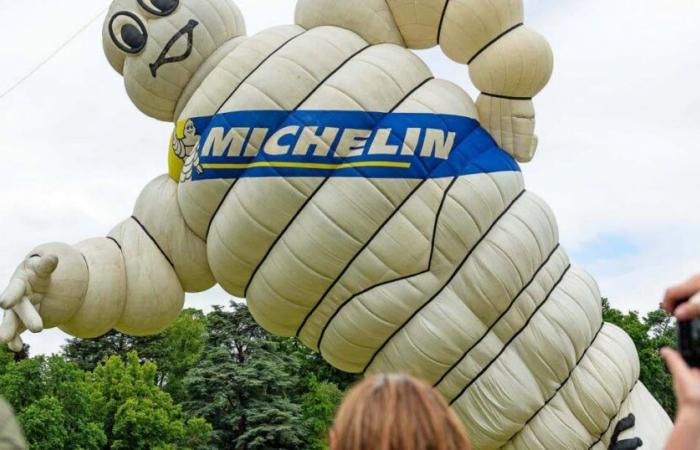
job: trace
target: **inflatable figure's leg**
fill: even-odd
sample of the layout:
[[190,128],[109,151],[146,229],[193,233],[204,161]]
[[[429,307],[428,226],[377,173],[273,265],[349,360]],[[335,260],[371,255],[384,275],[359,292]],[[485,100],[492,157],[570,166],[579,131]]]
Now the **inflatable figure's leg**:
[[[384,228],[347,268],[302,329],[301,340],[319,351],[334,365],[347,371],[371,373],[399,371],[412,373],[435,384],[464,419],[478,448],[559,448],[565,444],[583,448],[610,440],[609,425],[634,411],[640,424],[621,434],[620,440],[637,436],[651,443],[664,440],[671,423],[654,399],[644,402],[640,386],[628,397],[640,374],[634,345],[620,329],[602,323],[600,293],[594,281],[585,272],[571,267],[564,250],[559,246],[555,220],[545,203],[523,190],[518,178],[503,174],[468,176],[436,189],[443,198],[440,209],[421,189],[414,195],[438,214],[437,227],[411,219],[412,227],[400,220],[387,222]],[[434,264],[415,274],[401,277],[414,246],[426,242],[426,229],[435,230]],[[405,251],[385,247],[404,242]],[[645,426],[650,419],[658,424],[653,429]],[[416,206],[406,202],[407,211]]]

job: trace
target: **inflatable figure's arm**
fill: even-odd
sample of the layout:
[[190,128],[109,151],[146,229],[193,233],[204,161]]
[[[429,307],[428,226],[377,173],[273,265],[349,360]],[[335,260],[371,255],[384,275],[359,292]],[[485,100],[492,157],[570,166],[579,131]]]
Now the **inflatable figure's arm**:
[[523,24],[524,17],[522,0],[506,0],[495,2],[488,0],[365,0],[346,2],[331,0],[299,0],[297,6],[296,23],[306,28],[327,25],[339,26],[353,30],[372,44],[393,43],[416,49],[430,48],[439,45],[447,56],[459,63],[468,65],[472,83],[482,92],[477,101],[481,124],[487,129],[501,147],[523,163],[533,159],[538,140],[534,134],[535,116],[532,98],[544,88],[552,74],[553,60],[551,49],[544,38]]
[[88,338],[100,336],[113,329],[134,335],[147,335],[159,332],[175,320],[184,303],[184,291],[195,292],[207,289],[215,284],[207,262],[205,243],[188,228],[180,211],[177,199],[177,184],[166,175],[154,180],[144,189],[137,202],[132,216],[115,227],[106,238],[89,239],[74,246],[56,243],[42,245],[33,250],[17,269],[5,291],[0,296],[0,307],[6,310],[0,330],[0,341],[8,343],[16,352],[23,346],[19,335],[26,329],[37,333],[45,328],[57,327],[74,336]]
[[528,162],[533,158],[538,142],[534,133],[535,115],[532,98],[542,90],[550,79],[553,68],[553,58],[551,49],[545,38],[525,25],[522,0],[511,0],[498,2],[465,0],[450,0],[445,3],[436,39],[447,56],[460,63],[468,63],[470,76],[475,87],[481,91],[477,103],[481,123],[490,133],[501,147],[522,162]]

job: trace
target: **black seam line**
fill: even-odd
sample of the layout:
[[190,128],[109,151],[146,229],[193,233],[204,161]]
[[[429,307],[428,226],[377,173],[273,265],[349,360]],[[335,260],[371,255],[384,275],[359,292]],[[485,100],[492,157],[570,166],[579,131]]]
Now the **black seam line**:
[[451,405],[455,403],[469,388],[472,385],[496,362],[514,340],[524,331],[540,309],[546,304],[571,268],[572,266],[568,265],[560,277],[550,290],[545,298],[536,308],[524,324],[503,346],[497,355],[483,368],[481,370],[476,376],[467,383],[464,387],[449,403]]
[[471,57],[467,63],[469,65],[476,59],[485,51],[501,39],[516,29],[524,25],[522,22],[521,22],[504,31],[489,42]]
[[434,76],[430,76],[424,80],[413,88],[388,111],[387,115],[393,113],[397,109],[408,99],[416,92],[430,81],[434,80]]
[[625,397],[620,404],[617,412],[614,416],[610,418],[609,423],[605,430],[601,434],[596,441],[591,444],[588,450],[590,450],[596,445],[600,442],[610,429],[615,419],[619,414],[622,407],[639,383],[639,379],[637,379]]
[[110,236],[107,236],[106,239],[110,240],[116,244],[120,251],[122,250],[122,247],[120,243],[114,238]]
[[162,248],[154,237],[150,233],[144,225],[134,216],[130,216],[141,228],[150,239],[155,245],[171,266],[175,271],[175,266],[172,261]]
[[[251,274],[244,290],[244,297],[247,297],[247,292],[254,279],[262,265],[266,262],[267,258],[288,230],[299,215],[304,211],[306,207],[323,186],[325,185],[329,178],[325,178],[321,184],[315,189],[293,216],[287,223],[282,231],[276,237],[268,249]],[[318,83],[289,113],[281,123],[283,123],[307,101],[312,96],[332,77],[336,74],[357,56],[373,45],[369,44],[355,52],[347,58],[331,72]]]
[[569,373],[565,380],[563,380],[555,391],[546,401],[541,407],[537,409],[534,413],[523,425],[520,430],[514,433],[506,442],[510,442],[529,425],[532,420],[556,397],[559,392],[568,382],[571,378],[574,372],[579,366],[581,362],[589,350],[594,344],[604,327],[605,322],[602,322],[601,325],[595,334],[593,338],[576,363]]
[[560,248],[560,244],[557,244],[546,259],[534,273],[530,279],[514,297],[508,306],[495,320],[489,327],[463,354],[433,385],[433,387],[437,387],[458,365],[460,365],[473,349],[481,343],[489,334],[493,329],[505,316],[512,308],[523,294],[532,284],[542,271],[548,264],[552,258]]
[[449,4],[450,0],[445,0],[445,4],[443,9],[439,23],[439,28],[438,26],[436,41],[437,41],[437,45],[440,45],[441,35],[445,18]]
[[299,327],[295,335],[298,338],[309,319],[315,312],[330,292],[338,283],[353,264],[355,261],[374,240],[392,219],[401,211],[403,207],[413,196],[427,181],[429,179],[424,179],[414,187],[414,188],[402,201],[377,229],[348,262],[343,269],[335,279],[316,302],[312,308],[307,314]]
[[[287,223],[284,229],[279,233],[274,241],[254,270],[244,290],[244,297],[247,297],[247,291],[258,271],[278,242],[292,225],[298,216],[306,207],[331,177],[327,177],[323,181],[306,200],[299,210],[295,214]],[[347,59],[321,82],[308,94],[306,98],[295,107],[296,110],[335,74],[349,62],[353,60],[358,55],[365,50],[373,46],[369,45],[355,53]],[[392,114],[406,99],[434,78],[431,76],[412,89],[393,106],[387,114]]]
[[[284,42],[263,59],[251,72],[246,75],[232,91],[215,112],[215,114],[221,111],[223,107],[245,82],[273,56],[281,50],[288,44],[295,39],[305,34],[309,30],[305,30]],[[205,241],[207,243],[212,224],[215,218],[226,199],[238,180],[236,178],[229,187],[216,208],[209,221],[205,237]]]
[[236,178],[231,184],[226,191],[226,192],[217,206],[217,207],[212,215],[208,225],[205,237],[205,242],[209,242],[209,237],[212,225],[214,220],[218,214],[229,194],[236,184],[240,178]]
[[[91,276],[90,266],[87,259],[85,255],[81,250],[80,252],[81,256],[85,264],[86,271],[87,273],[87,286],[91,285],[90,284]],[[84,303],[87,296],[87,290],[86,290],[82,297],[81,301],[82,299],[81,305],[79,309],[82,309]],[[77,313],[77,310],[71,318],[72,319],[74,318]]]
[[[298,338],[309,319],[323,302],[328,294],[335,286],[345,274],[357,257],[371,244],[374,239],[384,227],[413,195],[428,179],[426,178],[419,183],[401,202],[394,210],[394,211],[379,228],[374,233],[369,239],[352,258],[318,300],[314,304],[313,308],[307,313],[302,322],[297,329],[296,336]],[[412,89],[387,112],[387,116],[397,110],[401,105],[421,88],[436,78],[430,76]],[[431,251],[431,260],[432,258],[432,249]]]
[[447,197],[459,177],[454,177],[450,183],[447,187],[443,196],[437,212],[436,218],[434,222],[432,232],[431,247],[429,255],[429,264],[425,272],[429,272],[432,268],[433,260],[436,244],[435,245],[437,231],[439,220],[442,214]]
[[[291,112],[295,111],[298,109],[322,86],[329,80],[331,76],[336,74],[342,67],[358,55],[373,46],[370,44],[354,53],[339,66],[337,67],[312,90],[307,94],[304,98]],[[226,193],[217,207],[210,219],[207,228],[207,232],[206,237],[209,241],[209,233],[211,230],[211,225],[219,212],[219,211],[231,192],[236,184],[240,178],[236,178],[226,191]],[[268,59],[289,42],[299,36],[305,33],[305,32],[294,37],[285,43],[273,53],[271,54],[252,71],[241,83],[241,84],[251,75]],[[252,279],[252,275],[246,286],[245,291],[248,292],[248,287],[253,278]],[[257,272],[259,267],[256,267],[253,273],[253,277]],[[238,87],[231,94],[232,97],[238,88]],[[223,107],[223,103],[219,109],[219,110]],[[264,257],[267,258],[267,253]],[[291,114],[287,116],[288,119]],[[264,141],[262,145],[265,145]]]
[[[331,72],[318,83],[296,106],[291,112],[293,112],[300,108],[313,94],[317,92],[319,88],[325,85],[328,80],[336,74],[350,62],[356,57],[363,52],[373,46],[372,44],[368,44],[355,52],[344,60]],[[287,117],[291,116],[291,113]]]
[[269,59],[275,55],[281,50],[289,43],[297,38],[306,34],[308,30],[305,30],[300,33],[292,37],[283,43],[269,54],[250,72],[242,79],[220,106],[216,110],[215,114],[219,112],[223,107],[245,82],[263,66]]
[[502,95],[489,93],[487,92],[481,92],[482,95],[485,95],[491,97],[510,100],[520,100],[525,101],[532,100],[532,97],[519,97]]
[[[323,356],[322,347],[322,343],[327,329],[341,311],[356,298],[371,290],[393,283],[406,279],[421,275],[430,271],[432,267],[432,260],[433,252],[432,250],[435,245],[435,232],[431,238],[431,250],[427,268],[419,272],[383,282],[365,289],[351,296],[340,305],[326,322],[321,332],[317,341],[317,348],[320,355]],[[435,230],[440,217],[447,197],[458,177],[454,177],[443,194],[440,205],[436,214],[435,222],[433,228]]]
[[[523,195],[527,192],[523,189],[519,194],[493,222],[486,231],[472,247],[444,284],[439,289],[439,290],[424,303],[402,324],[394,331],[374,353],[363,369],[362,373],[364,374],[377,357],[391,340],[426,307],[441,294],[444,290],[452,281],[460,271],[483,241],[489,236],[491,232],[501,220],[512,208]],[[434,234],[437,230],[437,222]]]
[[305,209],[322,187],[323,187],[330,178],[325,178],[307,198],[301,206],[290,219],[285,226],[284,229],[279,232],[274,240],[267,250],[263,257],[253,271],[244,289],[243,297],[247,299],[247,294],[248,290],[259,270],[265,262],[272,251],[276,247],[278,243],[296,220],[297,218]]

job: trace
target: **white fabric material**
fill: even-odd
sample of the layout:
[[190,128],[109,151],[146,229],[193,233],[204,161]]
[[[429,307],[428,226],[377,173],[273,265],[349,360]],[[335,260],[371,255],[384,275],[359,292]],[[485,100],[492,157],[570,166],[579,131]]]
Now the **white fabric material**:
[[[353,372],[409,372],[434,384],[463,418],[477,449],[606,448],[616,421],[633,411],[639,424],[627,434],[643,438],[646,448],[660,448],[672,423],[639,381],[639,363],[631,341],[620,329],[602,323],[600,294],[593,278],[571,264],[559,241],[555,217],[545,202],[526,190],[520,171],[508,171],[432,179],[306,178],[251,178],[190,181],[188,177],[158,177],[143,190],[132,216],[116,227],[106,239],[86,241],[74,247],[56,244],[39,248],[36,254],[56,253],[60,260],[39,310],[46,326],[58,326],[75,335],[90,337],[112,328],[136,335],[157,333],[172,323],[182,308],[185,291],[205,290],[216,282],[233,295],[245,297],[256,320],[272,333],[298,337],[336,367]],[[497,36],[523,20],[521,1],[447,0],[299,0],[298,25],[277,26],[245,39],[243,18],[230,0],[181,0],[178,10],[166,19],[146,15],[133,0],[115,0],[109,16],[128,9],[148,25],[149,42],[140,55],[123,55],[106,32],[105,50],[112,65],[124,75],[127,91],[138,107],[154,117],[178,122],[233,111],[325,110],[448,114],[481,120],[497,142],[515,157],[525,161],[535,153],[534,112],[530,101],[481,96],[476,104],[458,85],[435,79],[426,64],[406,48],[439,45],[457,62],[467,62]],[[544,87],[551,72],[551,51],[541,36],[523,26],[494,41],[471,64],[470,73],[477,86],[491,95],[531,97]],[[164,66],[154,77],[147,69],[170,37],[190,19],[198,21],[190,57]],[[181,166],[188,176],[197,165],[191,158]],[[253,135],[249,145],[259,149],[264,137]]]

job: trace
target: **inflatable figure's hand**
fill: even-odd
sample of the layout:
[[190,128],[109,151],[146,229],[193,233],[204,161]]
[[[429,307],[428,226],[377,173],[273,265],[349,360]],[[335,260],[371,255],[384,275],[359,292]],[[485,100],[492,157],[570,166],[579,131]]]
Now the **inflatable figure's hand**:
[[635,450],[643,446],[643,442],[639,437],[621,440],[619,438],[620,434],[634,427],[636,420],[634,414],[630,414],[618,422],[614,430],[609,446],[609,450]]
[[66,324],[81,307],[87,290],[89,277],[86,260],[76,248],[66,244],[53,243],[39,246],[19,265],[4,291],[0,296],[0,309],[4,310],[4,317],[0,325],[0,342],[8,344],[12,351],[21,351],[23,345],[20,334],[26,330],[36,333],[46,329]]
[[482,94],[478,99],[477,103],[481,124],[486,128],[502,149],[506,151],[519,161],[524,163],[532,160],[537,149],[538,141],[535,131],[535,112],[532,100],[526,99],[504,99]]
[[43,321],[38,311],[40,303],[47,291],[50,281],[51,274],[55,271],[58,264],[58,258],[54,255],[47,255],[43,256],[31,256],[19,265],[5,290],[0,297],[0,307],[4,310],[4,315],[0,329],[0,342],[7,343],[12,351],[21,351],[23,346],[20,334],[26,329],[36,333],[43,330]]

